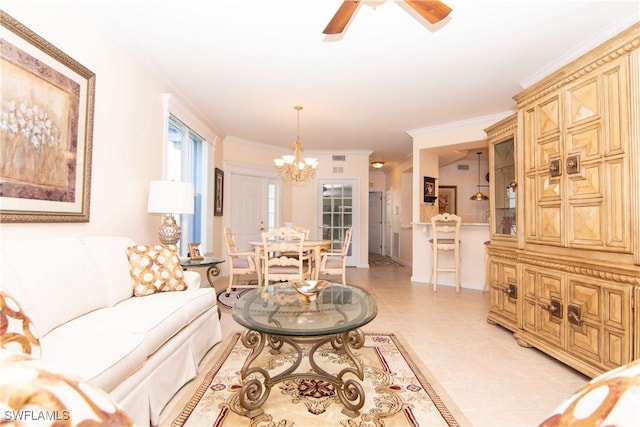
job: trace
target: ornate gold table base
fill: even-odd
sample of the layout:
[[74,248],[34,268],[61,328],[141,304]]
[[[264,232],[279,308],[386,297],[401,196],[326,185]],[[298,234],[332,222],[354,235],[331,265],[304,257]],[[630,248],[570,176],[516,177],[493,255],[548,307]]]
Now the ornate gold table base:
[[[335,386],[337,395],[344,407],[342,413],[353,418],[358,416],[365,400],[364,391],[360,383],[352,378],[344,379],[345,375],[349,373],[355,375],[361,382],[365,376],[362,364],[353,353],[352,349],[360,349],[364,343],[364,334],[358,329],[331,335],[315,337],[294,337],[268,334],[246,329],[242,336],[242,343],[247,348],[252,349],[240,372],[243,383],[239,395],[239,403],[246,411],[245,415],[252,418],[263,413],[261,407],[267,399],[273,386],[279,382],[299,378],[310,378],[321,379],[331,383]],[[278,353],[284,343],[289,344],[297,354],[295,362],[286,370],[272,377],[266,370],[261,367],[251,365],[260,355],[267,344],[272,353]],[[329,342],[336,351],[343,351],[349,358],[354,366],[345,367],[335,377],[318,366],[314,359],[315,352],[323,345]],[[294,373],[303,360],[303,352],[299,343],[314,344],[309,351],[308,360],[314,372],[310,373]]]

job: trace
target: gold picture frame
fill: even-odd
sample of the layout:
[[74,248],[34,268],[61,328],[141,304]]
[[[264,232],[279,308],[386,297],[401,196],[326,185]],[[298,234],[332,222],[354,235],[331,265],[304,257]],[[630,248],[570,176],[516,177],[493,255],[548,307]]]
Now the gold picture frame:
[[3,122],[0,129],[0,222],[88,222],[90,210],[91,164],[95,93],[95,74],[3,11],[0,11],[0,18],[3,31],[0,40],[0,74],[2,102],[0,116]]
[[439,186],[438,191],[438,197],[437,201],[439,214],[446,213],[453,214],[457,214],[457,186]]
[[189,243],[188,246],[189,258],[192,260],[201,260],[204,258],[201,243],[197,242],[198,243]]
[[220,168],[215,168],[215,182],[214,189],[215,193],[214,198],[214,216],[223,216],[223,201],[224,179],[224,173]]

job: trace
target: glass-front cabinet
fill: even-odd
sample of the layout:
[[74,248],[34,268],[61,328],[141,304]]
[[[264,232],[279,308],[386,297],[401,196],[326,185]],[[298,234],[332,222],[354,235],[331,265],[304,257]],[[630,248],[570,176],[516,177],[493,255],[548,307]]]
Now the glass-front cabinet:
[[514,114],[486,129],[488,140],[489,149],[490,201],[490,216],[491,236],[492,240],[503,240],[516,242],[517,228],[517,180],[515,163],[516,155],[516,130],[517,118]]

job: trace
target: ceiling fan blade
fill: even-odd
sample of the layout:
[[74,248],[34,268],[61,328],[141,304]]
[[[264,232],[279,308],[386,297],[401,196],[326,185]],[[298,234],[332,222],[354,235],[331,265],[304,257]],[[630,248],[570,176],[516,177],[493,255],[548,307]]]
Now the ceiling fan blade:
[[432,24],[435,24],[448,16],[452,9],[440,1],[434,0],[405,0],[405,2],[424,18]]
[[337,11],[329,23],[326,27],[323,32],[325,34],[338,34],[342,32],[346,26],[356,10],[361,0],[345,0],[342,4]]

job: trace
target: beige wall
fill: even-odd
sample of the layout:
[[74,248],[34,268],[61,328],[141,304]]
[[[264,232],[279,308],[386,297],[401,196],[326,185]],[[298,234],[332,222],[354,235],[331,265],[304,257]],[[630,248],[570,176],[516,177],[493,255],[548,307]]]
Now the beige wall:
[[[420,225],[420,206],[423,202],[422,194],[423,176],[439,177],[439,155],[445,149],[451,150],[451,147],[464,146],[481,146],[486,147],[486,135],[484,129],[512,113],[505,113],[443,126],[413,131],[409,132],[413,138],[413,167],[415,171],[420,171],[413,176],[414,189],[413,214],[413,261],[412,280],[420,282],[429,282],[431,263],[431,250],[428,240],[428,229]],[[484,277],[484,249],[481,241],[488,239],[488,225],[481,229],[477,227],[469,228],[470,237],[480,242],[478,248],[469,248],[469,244],[466,245],[462,266],[474,267],[467,274],[463,268],[461,281],[463,286],[482,290]],[[474,181],[477,182],[477,170]]]
[[162,167],[163,114],[161,85],[141,70],[137,64],[91,27],[83,26],[83,22],[70,11],[62,13],[57,4],[40,3],[37,9],[20,3],[3,4],[3,9],[32,30],[88,68],[96,74],[95,119],[94,126],[90,222],[74,224],[0,224],[3,242],[19,239],[55,236],[111,234],[124,235],[141,242],[156,241],[157,224],[146,212],[146,199],[149,180],[161,178]]
[[[320,197],[319,180],[326,179],[353,179],[358,183],[359,189],[358,201],[360,209],[360,216],[354,220],[357,231],[353,238],[358,240],[359,250],[357,264],[361,267],[368,267],[368,199],[369,177],[369,161],[370,151],[318,151],[304,150],[303,155],[316,157],[319,163],[315,178],[312,182],[302,183],[283,182],[281,188],[280,223],[291,222],[298,226],[309,228],[311,238],[317,238],[321,237],[319,213],[319,201]],[[289,153],[294,149],[287,151],[280,147],[270,146],[259,142],[243,140],[236,138],[227,138],[224,142],[224,151],[223,160],[225,164],[229,163],[250,165],[263,168],[273,168],[273,159]],[[332,155],[344,155],[347,161],[332,161]],[[334,167],[342,167],[342,173],[334,172]]]
[[[163,140],[166,121],[163,94],[168,91],[162,84],[146,72],[129,56],[93,27],[85,25],[73,7],[58,3],[39,3],[37,9],[23,2],[3,1],[3,10],[96,74],[90,218],[89,223],[50,224],[24,223],[0,224],[0,230],[3,244],[19,239],[65,236],[100,235],[123,235],[141,243],[157,243],[157,229],[160,223],[160,217],[146,213],[149,180],[162,179],[163,163]],[[199,129],[201,133],[214,136],[215,131]],[[189,120],[189,114],[183,111],[180,118]]]
[[[443,185],[456,186],[457,196],[457,215],[462,217],[462,223],[484,223],[488,222],[486,212],[489,208],[489,200],[481,201],[470,200],[470,197],[476,193],[478,189],[478,159],[477,152],[482,152],[480,166],[480,184],[487,185],[479,189],[487,196],[489,192],[488,182],[484,179],[488,169],[487,151],[484,147],[480,149],[470,149],[465,158],[445,166],[440,166],[438,173],[438,179],[436,182],[439,187]],[[470,168],[467,170],[459,170],[458,165],[465,165]]]

